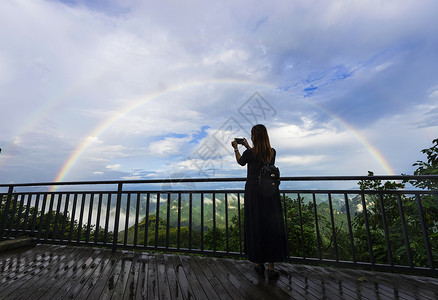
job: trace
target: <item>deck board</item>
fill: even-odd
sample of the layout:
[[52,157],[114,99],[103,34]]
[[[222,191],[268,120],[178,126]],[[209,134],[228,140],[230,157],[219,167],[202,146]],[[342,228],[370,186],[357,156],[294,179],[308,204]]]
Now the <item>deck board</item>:
[[276,265],[282,276],[276,281],[270,281],[264,276],[259,276],[253,269],[253,264],[245,260],[130,251],[112,251],[108,249],[52,245],[39,245],[33,248],[23,248],[0,253],[0,299],[164,299],[326,299],[400,299],[404,300],[419,299],[438,299],[438,278],[380,272],[280,263]]

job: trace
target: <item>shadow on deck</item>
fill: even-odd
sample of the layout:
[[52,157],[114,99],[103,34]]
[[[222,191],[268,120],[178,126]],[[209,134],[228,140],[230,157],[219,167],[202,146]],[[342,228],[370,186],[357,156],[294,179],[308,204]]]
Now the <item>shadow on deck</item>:
[[358,270],[317,267],[284,263],[276,264],[281,273],[280,279],[274,282],[258,276],[253,269],[253,264],[244,260],[156,253],[144,253],[133,251],[118,251],[114,253],[107,249],[49,245],[39,245],[33,248],[26,248],[0,253],[0,299],[438,299],[438,279],[434,278]]

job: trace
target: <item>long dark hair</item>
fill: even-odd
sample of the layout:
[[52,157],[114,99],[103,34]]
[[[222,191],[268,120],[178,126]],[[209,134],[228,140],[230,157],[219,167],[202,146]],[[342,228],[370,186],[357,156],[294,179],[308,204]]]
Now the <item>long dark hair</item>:
[[268,163],[272,160],[274,153],[273,149],[271,148],[269,138],[266,127],[262,124],[258,124],[253,127],[251,131],[251,138],[253,143],[253,147],[254,155],[257,161],[264,164]]

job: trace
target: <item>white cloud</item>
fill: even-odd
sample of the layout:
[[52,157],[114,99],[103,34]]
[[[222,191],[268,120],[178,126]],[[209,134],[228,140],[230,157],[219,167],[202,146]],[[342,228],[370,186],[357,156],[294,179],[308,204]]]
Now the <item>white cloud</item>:
[[[431,135],[436,135],[438,62],[436,56],[438,38],[435,32],[437,3],[427,0],[418,5],[418,1],[369,1],[365,2],[327,1],[317,4],[307,1],[276,1],[208,3],[197,1],[192,3],[121,1],[106,1],[105,6],[92,2],[81,1],[67,5],[53,0],[0,1],[0,40],[5,41],[0,48],[0,106],[3,113],[0,123],[1,168],[0,181],[49,180],[54,178],[73,154],[81,152],[66,177],[81,179],[88,174],[102,177],[143,178],[147,176],[163,176],[174,169],[195,174],[199,165],[206,162],[193,153],[203,143],[222,133],[217,130],[232,116],[239,121],[246,136],[252,125],[242,119],[237,110],[257,90],[276,108],[276,117],[261,120],[268,125],[272,144],[278,151],[278,162],[285,162],[285,173],[362,172],[376,163],[358,138],[359,133],[382,152],[397,170],[406,169],[407,156],[393,147],[408,139],[413,141],[405,152],[413,153],[428,143]],[[244,173],[227,149],[230,137],[212,144],[223,158],[212,161],[220,167],[215,174],[230,176]],[[192,134],[204,126],[209,126],[208,135],[197,144],[190,144]],[[147,172],[133,172],[144,167]],[[117,169],[105,167],[119,165]]]
[[317,164],[327,158],[326,157],[325,155],[305,155],[301,156],[295,155],[288,155],[286,156],[281,156],[276,159],[277,164],[282,165],[292,166],[303,165],[313,165]]
[[106,169],[112,170],[116,170],[119,169],[121,165],[119,164],[115,164],[113,165],[108,165],[107,164]]
[[182,146],[183,146],[188,143],[190,139],[188,138],[165,138],[165,139],[150,143],[149,147],[148,148],[148,152],[152,155],[160,156],[163,157],[167,157],[173,155],[180,154]]

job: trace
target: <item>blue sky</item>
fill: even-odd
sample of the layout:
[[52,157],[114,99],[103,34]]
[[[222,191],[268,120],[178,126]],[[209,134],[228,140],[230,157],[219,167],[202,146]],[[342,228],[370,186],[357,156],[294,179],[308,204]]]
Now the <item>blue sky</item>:
[[369,169],[378,174],[412,174],[414,161],[426,159],[420,151],[429,147],[438,133],[438,21],[435,16],[438,6],[436,1],[227,1],[150,2],[133,0],[88,1],[81,0],[17,0],[0,2],[0,148],[0,183],[25,182],[188,177],[241,177],[247,171],[236,164],[229,143],[233,136],[248,136],[252,125],[259,122],[268,126],[272,144],[277,150],[277,162],[284,176],[319,175],[366,175]]

